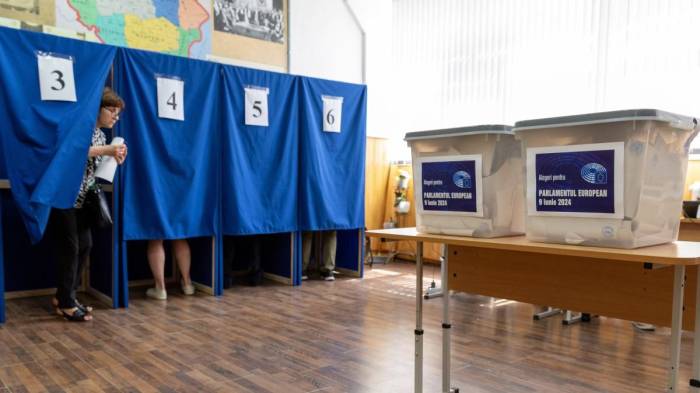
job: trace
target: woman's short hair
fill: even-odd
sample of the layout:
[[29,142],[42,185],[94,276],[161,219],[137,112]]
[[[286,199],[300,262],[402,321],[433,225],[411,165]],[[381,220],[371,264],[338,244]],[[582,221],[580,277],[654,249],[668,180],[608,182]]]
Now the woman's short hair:
[[105,87],[103,91],[100,107],[116,107],[122,109],[124,109],[125,104],[121,97],[109,87]]

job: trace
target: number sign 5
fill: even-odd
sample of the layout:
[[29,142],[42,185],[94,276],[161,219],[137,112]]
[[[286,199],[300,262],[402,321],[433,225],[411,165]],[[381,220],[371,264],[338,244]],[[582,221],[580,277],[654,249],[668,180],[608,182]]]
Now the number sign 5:
[[249,86],[244,89],[245,95],[245,125],[262,126],[269,127],[268,98],[269,89],[266,88]]

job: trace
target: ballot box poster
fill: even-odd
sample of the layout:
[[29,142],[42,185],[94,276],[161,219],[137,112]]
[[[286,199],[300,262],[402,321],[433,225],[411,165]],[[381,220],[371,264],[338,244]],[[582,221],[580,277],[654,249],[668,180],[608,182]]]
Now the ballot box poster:
[[482,159],[481,155],[462,155],[458,156],[428,157],[420,159],[420,172],[416,187],[419,212],[434,214],[482,216],[482,190],[481,186],[482,180],[481,171]]
[[527,199],[529,215],[551,215],[575,217],[592,217],[623,218],[623,206],[624,142],[592,144],[527,149]]

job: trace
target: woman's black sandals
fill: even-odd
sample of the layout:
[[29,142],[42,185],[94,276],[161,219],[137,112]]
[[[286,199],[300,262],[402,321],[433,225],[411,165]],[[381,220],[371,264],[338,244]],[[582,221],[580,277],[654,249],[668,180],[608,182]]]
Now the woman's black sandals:
[[[82,309],[78,307],[71,309],[60,309],[62,316],[67,320],[71,322],[84,322],[88,321],[92,319],[92,317]],[[73,310],[72,314],[67,311]]]

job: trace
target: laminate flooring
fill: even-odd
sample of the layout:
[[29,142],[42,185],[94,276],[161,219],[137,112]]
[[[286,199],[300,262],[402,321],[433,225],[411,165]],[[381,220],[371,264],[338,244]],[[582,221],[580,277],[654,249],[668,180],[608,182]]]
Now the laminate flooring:
[[[51,313],[48,296],[7,301],[7,324],[0,326],[0,393],[19,392],[370,392],[413,392],[415,304],[414,264],[394,263],[367,268],[364,280],[339,276],[335,282],[311,280],[296,288],[270,282],[258,287],[234,286],[218,298],[200,294],[187,298],[172,287],[168,301],[147,300],[142,289],[132,290],[130,308],[114,310],[98,306],[92,323],[68,323]],[[650,333],[634,331],[629,321],[595,317],[591,323],[562,327],[561,316],[533,322],[534,305],[466,294],[452,294],[452,381],[463,392],[516,393],[544,392],[559,393],[629,392],[633,393],[662,392],[665,386],[669,328]],[[424,392],[439,392],[441,384],[441,298],[424,301]],[[687,383],[690,371],[692,335],[684,332],[680,392],[692,392]],[[424,286],[439,278],[439,268],[426,266]]]

